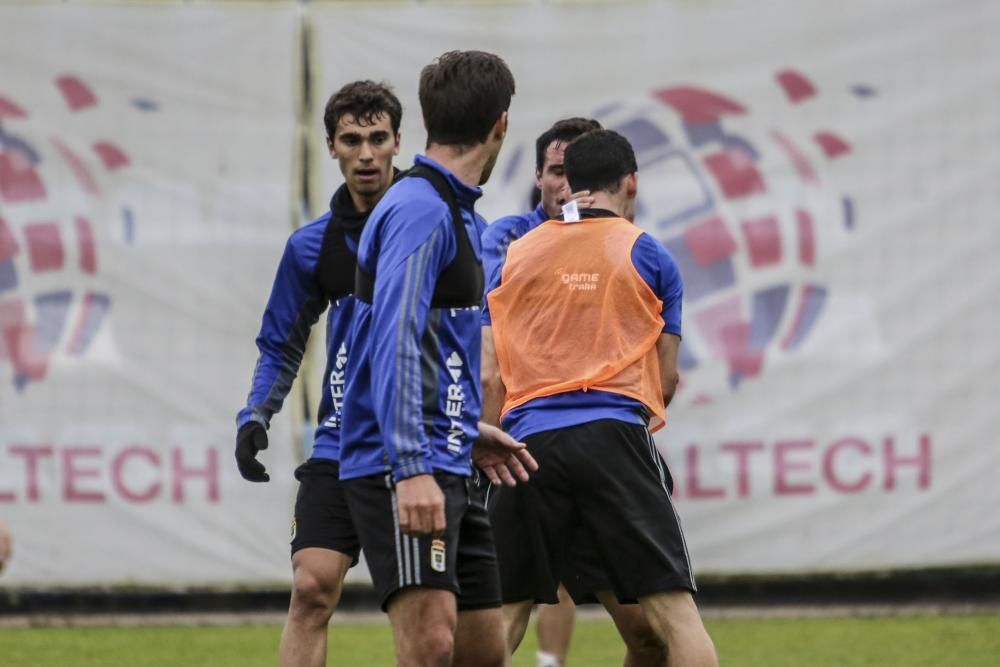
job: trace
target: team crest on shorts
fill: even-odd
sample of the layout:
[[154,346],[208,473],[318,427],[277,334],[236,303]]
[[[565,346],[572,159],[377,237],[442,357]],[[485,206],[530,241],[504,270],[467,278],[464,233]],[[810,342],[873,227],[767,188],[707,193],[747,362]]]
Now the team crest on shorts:
[[430,565],[433,571],[444,573],[446,568],[446,555],[445,542],[440,539],[434,539],[431,544],[430,555]]
[[296,535],[296,530],[297,526],[296,519],[293,517],[290,524],[290,540],[294,542]]

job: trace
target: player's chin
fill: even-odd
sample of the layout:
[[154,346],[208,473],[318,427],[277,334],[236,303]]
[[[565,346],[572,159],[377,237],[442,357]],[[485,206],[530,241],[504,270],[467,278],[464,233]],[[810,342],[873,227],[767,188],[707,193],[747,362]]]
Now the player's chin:
[[384,183],[389,174],[382,168],[373,166],[355,169],[351,174],[351,179],[356,186],[365,187],[379,186]]
[[384,186],[384,182],[382,178],[376,178],[372,179],[354,179],[352,186],[352,190],[360,194],[375,194],[381,191]]

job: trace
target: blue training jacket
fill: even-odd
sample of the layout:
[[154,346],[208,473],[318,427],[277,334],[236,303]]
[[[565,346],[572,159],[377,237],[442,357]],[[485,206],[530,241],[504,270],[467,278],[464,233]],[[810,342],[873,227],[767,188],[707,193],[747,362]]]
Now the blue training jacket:
[[[277,271],[256,342],[260,353],[254,372],[246,406],[237,415],[237,426],[241,427],[250,421],[256,421],[268,427],[272,416],[280,410],[299,370],[311,329],[328,307],[326,327],[327,358],[322,394],[317,414],[318,421],[311,458],[340,460],[341,407],[345,389],[347,360],[351,352],[350,324],[356,301],[350,292],[353,285],[354,261],[361,232],[368,214],[357,212],[346,187],[342,185],[332,197],[330,210],[312,222],[295,231],[288,240]],[[345,289],[336,288],[337,279],[349,286]],[[338,253],[337,234],[345,244]]]
[[[363,232],[358,249],[358,267],[375,278],[372,304],[357,301],[351,335],[356,347],[348,359],[348,382],[344,404],[340,476],[347,479],[391,472],[396,480],[440,470],[463,476],[471,475],[471,444],[477,436],[481,406],[480,371],[481,307],[441,308],[431,307],[439,276],[456,256],[457,238],[449,208],[425,178],[402,178],[379,200]],[[454,192],[477,264],[482,260],[480,236],[486,224],[474,211],[474,202],[483,194],[479,188],[465,185],[438,163],[419,155],[414,161],[443,173]]]
[[[549,219],[543,206],[540,202],[533,210],[522,214],[507,216],[498,219],[488,225],[482,235],[483,255],[483,262],[487,285],[500,283],[500,273],[506,260],[507,251],[511,243]],[[488,312],[483,314],[488,318]],[[483,323],[489,325],[488,321]]]

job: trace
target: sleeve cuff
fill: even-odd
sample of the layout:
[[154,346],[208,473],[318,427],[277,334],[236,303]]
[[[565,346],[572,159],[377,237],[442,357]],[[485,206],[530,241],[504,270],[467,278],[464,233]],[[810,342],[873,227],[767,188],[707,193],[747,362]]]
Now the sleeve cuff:
[[419,475],[433,473],[433,469],[429,460],[427,457],[418,456],[397,461],[393,467],[393,479],[397,482]]
[[237,424],[237,428],[241,428],[251,422],[256,422],[262,425],[265,429],[269,429],[269,420],[259,413],[254,411],[249,408],[245,408],[244,410],[241,410],[236,419]]

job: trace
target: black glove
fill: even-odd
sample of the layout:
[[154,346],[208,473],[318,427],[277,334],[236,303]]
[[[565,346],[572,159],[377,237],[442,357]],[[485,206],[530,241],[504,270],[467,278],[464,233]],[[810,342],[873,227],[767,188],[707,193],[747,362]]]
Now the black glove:
[[259,422],[251,421],[240,428],[237,435],[235,454],[238,469],[244,479],[254,482],[267,482],[270,478],[263,464],[256,460],[256,455],[260,451],[268,448],[268,441],[266,429]]

